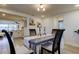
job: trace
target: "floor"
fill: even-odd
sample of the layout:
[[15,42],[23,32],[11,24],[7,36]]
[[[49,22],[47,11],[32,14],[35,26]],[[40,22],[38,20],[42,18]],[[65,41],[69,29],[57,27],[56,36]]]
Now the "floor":
[[[76,47],[69,45],[66,44],[64,48],[64,52],[63,50],[62,54],[79,54],[79,47]],[[20,45],[21,47],[24,43],[23,42],[23,38],[16,38],[15,40],[14,38],[14,43]]]
[[23,38],[14,38],[14,41],[15,45],[20,45],[21,47],[24,43],[23,42]]
[[64,52],[62,53],[69,54],[79,54],[79,47],[76,47],[69,45],[66,44],[64,48]]

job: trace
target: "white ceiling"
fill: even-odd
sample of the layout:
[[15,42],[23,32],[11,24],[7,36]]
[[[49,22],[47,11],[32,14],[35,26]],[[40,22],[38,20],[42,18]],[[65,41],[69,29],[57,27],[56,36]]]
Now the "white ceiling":
[[33,16],[42,16],[40,15],[50,16],[64,12],[72,11],[75,10],[79,9],[79,7],[75,7],[75,5],[73,4],[45,4],[44,6],[46,9],[46,11],[42,12],[38,12],[37,9],[39,6],[39,4],[7,4],[6,6],[0,5],[0,8],[8,9],[14,11],[25,13]]

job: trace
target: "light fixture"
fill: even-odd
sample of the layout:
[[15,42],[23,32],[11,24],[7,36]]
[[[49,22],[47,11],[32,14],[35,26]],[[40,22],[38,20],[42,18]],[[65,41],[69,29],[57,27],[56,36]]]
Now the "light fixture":
[[76,5],[75,6],[75,7],[79,7],[79,4],[78,4]]
[[40,4],[40,8],[43,8],[43,6],[44,5]]
[[39,8],[37,8],[37,11],[45,11],[46,9],[45,10],[43,3],[42,5],[41,3]]

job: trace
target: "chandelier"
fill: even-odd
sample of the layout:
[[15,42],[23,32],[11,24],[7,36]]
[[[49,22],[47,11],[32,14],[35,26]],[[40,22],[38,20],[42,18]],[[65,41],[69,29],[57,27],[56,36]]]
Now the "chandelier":
[[41,3],[39,8],[37,8],[37,11],[45,11],[46,9],[45,10],[43,3],[42,5]]

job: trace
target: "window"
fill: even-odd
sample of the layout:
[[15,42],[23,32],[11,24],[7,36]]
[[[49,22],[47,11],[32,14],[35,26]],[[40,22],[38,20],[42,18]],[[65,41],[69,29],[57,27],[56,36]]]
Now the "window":
[[0,31],[4,29],[8,31],[17,30],[18,30],[18,24],[0,24]]

